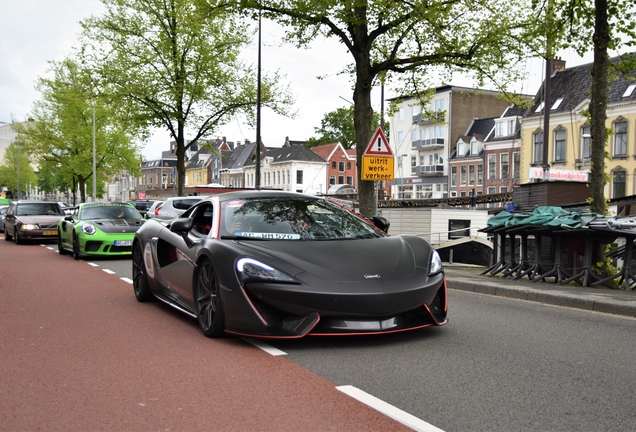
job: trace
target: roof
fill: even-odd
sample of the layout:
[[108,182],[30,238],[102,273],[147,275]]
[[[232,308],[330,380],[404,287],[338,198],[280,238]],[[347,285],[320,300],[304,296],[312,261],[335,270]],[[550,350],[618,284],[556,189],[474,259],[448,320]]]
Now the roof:
[[[590,99],[591,75],[592,62],[587,64],[556,71],[551,78],[551,114],[560,113],[565,113],[577,110],[581,104]],[[628,86],[635,85],[635,81],[630,81],[625,75],[617,73],[616,79],[612,81],[608,88],[608,105],[623,102],[636,102],[636,90],[632,91],[631,95],[623,97]],[[541,116],[543,109],[537,112],[537,108],[541,106],[543,99],[545,81],[535,96],[532,107],[525,112],[524,118]],[[611,58],[609,62],[616,63],[622,60],[627,56],[634,56],[636,53]],[[628,76],[636,79],[636,70],[632,70]]]
[[340,144],[338,142],[334,143],[326,144],[318,146],[312,147],[311,146],[310,150],[318,155],[326,161],[329,160],[333,153]]
[[[262,158],[272,158],[272,163],[291,161],[321,162],[324,163],[326,159],[324,159],[303,145],[293,145],[295,146],[270,149],[262,155]],[[254,165],[255,161],[250,161],[244,165],[247,166]]]

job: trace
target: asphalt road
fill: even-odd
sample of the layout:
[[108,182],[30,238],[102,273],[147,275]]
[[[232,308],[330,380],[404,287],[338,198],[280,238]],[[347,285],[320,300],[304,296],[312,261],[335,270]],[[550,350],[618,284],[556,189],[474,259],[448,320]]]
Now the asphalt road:
[[[277,348],[287,355],[272,356],[239,339],[210,340],[203,337],[194,322],[159,304],[143,305],[136,302],[126,278],[130,278],[130,260],[75,261],[71,258],[56,256],[55,247],[0,245],[0,263],[27,258],[32,253],[65,275],[67,286],[72,279],[73,291],[65,289],[53,297],[67,307],[54,316],[75,332],[87,331],[85,356],[73,357],[87,363],[96,350],[106,349],[106,360],[99,360],[95,371],[112,379],[110,398],[97,398],[113,416],[91,423],[87,414],[81,423],[75,414],[75,424],[59,413],[56,425],[88,425],[90,429],[120,429],[121,423],[111,423],[118,409],[125,408],[123,418],[137,429],[163,429],[163,424],[145,416],[138,420],[133,414],[138,408],[134,402],[172,408],[161,417],[175,430],[387,430],[401,426],[335,390],[336,386],[353,386],[424,422],[446,431],[624,431],[636,429],[634,355],[636,351],[636,319],[456,290],[449,279],[449,325],[389,336],[338,338],[309,338],[291,341],[267,341],[263,346]],[[181,399],[191,391],[207,402],[193,402],[197,408],[218,407],[235,398],[225,415],[235,423],[216,423],[216,427],[203,428],[180,422],[187,417],[175,410],[172,398]],[[11,301],[0,304],[1,320],[20,334],[25,326],[35,338],[40,330],[28,321],[35,304],[29,290],[11,288]],[[17,362],[2,367],[2,376],[16,376],[47,381],[46,374]],[[7,395],[4,383],[0,388],[1,430],[17,430],[4,427],[7,409],[17,409],[29,393],[15,401]],[[12,358],[28,345],[19,339],[7,338],[3,329],[1,348],[3,358]],[[42,383],[33,388],[46,393],[31,411],[49,405],[58,392],[55,385]],[[162,387],[156,402],[130,394],[133,381],[138,387]],[[107,344],[97,343],[106,335],[95,328],[101,320],[109,321]],[[266,406],[255,414],[245,408],[254,403],[256,393]],[[68,396],[82,395],[83,386],[76,382]],[[63,345],[79,345],[65,340],[71,332],[57,335]],[[372,417],[371,423],[337,423],[347,420],[357,421]],[[37,298],[37,303],[49,301],[50,294]],[[245,375],[238,386],[231,379]],[[95,391],[96,378],[86,383]],[[86,303],[96,290],[102,294]],[[343,418],[332,422],[330,412]],[[48,326],[60,325],[52,316]],[[46,427],[41,428],[74,430],[78,428]],[[35,287],[38,274],[30,275]],[[96,402],[79,399],[91,407]],[[266,389],[257,391],[254,381]],[[267,420],[257,420],[265,411]],[[152,382],[169,380],[171,385]],[[353,409],[352,419],[345,414]],[[273,404],[270,398],[282,398]],[[119,399],[111,396],[121,391]],[[286,420],[291,410],[293,420]]]

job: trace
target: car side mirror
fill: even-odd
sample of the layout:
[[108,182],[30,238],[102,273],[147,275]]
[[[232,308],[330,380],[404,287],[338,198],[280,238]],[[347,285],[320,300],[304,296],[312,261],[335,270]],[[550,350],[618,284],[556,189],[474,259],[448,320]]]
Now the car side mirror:
[[388,233],[389,228],[390,226],[390,222],[386,218],[379,216],[373,216],[372,220],[374,225],[386,233]]
[[178,218],[173,220],[172,221],[169,227],[170,231],[181,236],[188,247],[191,248],[195,243],[187,236],[192,227],[193,220],[189,218]]
[[73,221],[73,217],[70,215],[68,215],[64,217],[64,220],[69,221]]

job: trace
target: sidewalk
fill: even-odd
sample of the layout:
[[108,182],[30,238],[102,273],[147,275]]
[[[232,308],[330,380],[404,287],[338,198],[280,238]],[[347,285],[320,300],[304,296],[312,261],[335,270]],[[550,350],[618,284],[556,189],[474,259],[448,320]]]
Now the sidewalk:
[[545,282],[532,282],[527,277],[518,280],[508,277],[481,275],[485,268],[458,263],[443,263],[447,280],[448,288],[479,293],[525,300],[554,305],[595,311],[632,317],[636,317],[636,291],[611,290],[604,288],[590,288],[571,285],[561,285]]

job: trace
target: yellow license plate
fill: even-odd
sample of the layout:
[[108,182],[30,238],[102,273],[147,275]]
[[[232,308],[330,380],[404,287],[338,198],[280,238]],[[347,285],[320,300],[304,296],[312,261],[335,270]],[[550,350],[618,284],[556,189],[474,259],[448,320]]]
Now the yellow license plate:
[[43,232],[43,235],[48,236],[53,235],[57,235],[57,230],[48,230]]

